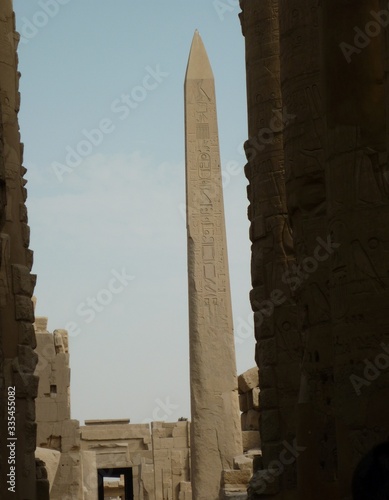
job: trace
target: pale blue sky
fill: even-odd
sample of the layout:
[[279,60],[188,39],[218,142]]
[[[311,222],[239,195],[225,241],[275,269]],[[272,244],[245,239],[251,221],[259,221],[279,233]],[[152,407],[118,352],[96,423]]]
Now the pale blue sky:
[[[134,422],[156,419],[175,420],[181,416],[189,417],[189,380],[185,214],[183,82],[193,31],[199,28],[215,74],[227,228],[238,372],[254,366],[254,344],[248,295],[250,288],[246,184],[242,143],[247,138],[244,43],[238,18],[237,0],[171,0],[165,3],[155,0],[15,0],[17,27],[22,36],[19,51],[22,96],[20,122],[28,182],[31,246],[35,254],[34,272],[39,276],[36,292],[38,300],[37,315],[49,316],[49,329],[70,328],[72,417],[81,420],[95,418],[130,418]],[[95,298],[95,311],[86,301]],[[114,277],[124,273],[123,285]]]

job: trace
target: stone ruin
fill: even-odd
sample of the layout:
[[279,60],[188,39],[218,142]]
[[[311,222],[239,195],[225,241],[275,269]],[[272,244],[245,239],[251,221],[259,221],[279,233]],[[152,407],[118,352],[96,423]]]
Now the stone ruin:
[[[389,44],[388,33],[389,6],[382,0],[242,0],[240,17],[246,48],[246,59],[249,137],[246,144],[250,231],[252,246],[252,290],[250,296],[254,313],[257,368],[236,379],[230,312],[228,275],[218,165],[219,159],[212,71],[195,57],[193,68],[201,71],[187,81],[189,116],[207,118],[187,123],[188,178],[199,187],[201,203],[195,195],[189,202],[198,225],[188,223],[192,238],[190,277],[202,294],[192,295],[191,328],[192,356],[195,360],[206,324],[217,338],[223,338],[227,367],[225,381],[217,381],[218,402],[225,392],[223,403],[211,402],[212,369],[199,374],[192,368],[192,426],[188,422],[139,424],[122,421],[88,421],[84,427],[70,417],[69,349],[65,330],[48,333],[44,319],[37,318],[34,333],[32,254],[29,248],[23,156],[17,116],[20,102],[17,52],[18,39],[11,0],[0,0],[0,406],[0,498],[27,500],[92,500],[109,493],[146,500],[191,500],[194,487],[194,500],[239,499],[247,498],[285,500],[349,500],[352,473],[362,455],[389,436],[388,316],[389,194],[388,141],[389,98],[388,77]],[[212,459],[213,436],[204,440],[195,429],[217,428],[224,419],[231,432],[221,433],[219,458]],[[217,330],[218,320],[222,320],[225,337]],[[201,413],[201,401],[206,401],[207,412]],[[212,486],[212,494],[206,491],[207,480]],[[117,478],[105,486],[104,478]],[[239,427],[238,399],[242,413]],[[193,42],[201,48],[197,34]]]
[[[46,466],[51,500],[100,500],[109,495],[134,500],[192,500],[191,472],[190,423],[185,420],[174,422],[155,422],[131,425],[129,419],[115,420],[89,420],[82,426],[70,417],[70,378],[68,336],[66,330],[56,330],[51,334],[47,329],[47,318],[39,317],[35,319],[36,351],[39,357],[36,373],[39,377],[39,387],[36,401],[37,443],[36,455]],[[233,500],[246,498],[247,485],[253,471],[253,460],[261,454],[258,428],[247,425],[241,432],[244,452],[234,458],[230,468],[225,468],[220,479],[225,497]],[[238,377],[241,405],[251,411],[258,407],[258,369],[254,368]]]

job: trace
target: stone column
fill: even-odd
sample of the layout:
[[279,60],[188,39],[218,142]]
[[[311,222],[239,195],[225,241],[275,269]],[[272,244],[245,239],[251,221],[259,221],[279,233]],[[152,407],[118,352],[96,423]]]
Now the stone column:
[[302,333],[303,341],[300,388],[297,411],[297,443],[302,449],[298,457],[298,474],[299,494],[301,499],[315,498],[320,499],[336,498],[337,461],[335,420],[333,414],[333,355],[328,283],[329,261],[336,245],[329,237],[327,226],[325,167],[325,124],[323,118],[323,98],[321,86],[320,34],[317,2],[310,0],[280,0],[281,81],[283,104],[288,114],[295,116],[285,127],[284,136],[286,185],[288,209],[292,228],[297,267],[291,282],[299,310],[299,327]]
[[[22,165],[23,159],[23,148],[20,139],[17,115],[20,103],[20,96],[18,91],[19,75],[17,71],[17,56],[16,51],[19,37],[15,31],[15,22],[11,0],[0,0],[0,81],[1,129],[2,155],[0,161],[0,338],[1,345],[0,386],[0,452],[1,456],[0,477],[0,498],[11,499],[36,500],[36,471],[34,454],[36,437],[34,400],[39,378],[33,375],[37,357],[33,350],[36,344],[33,326],[34,316],[31,298],[35,282],[35,276],[30,274],[32,263],[32,253],[29,249],[29,228],[27,224],[27,213],[25,205],[26,193],[24,175],[26,171]],[[7,399],[15,388],[15,401],[14,414],[8,414]],[[8,483],[11,464],[15,466],[15,492],[8,490],[13,485]],[[15,442],[16,464],[8,462],[11,448],[6,446]],[[16,427],[15,436],[13,425],[8,425],[8,415]],[[6,193],[6,204],[4,208],[4,186]],[[16,441],[7,440],[16,437]]]
[[191,47],[185,81],[186,184],[187,196],[188,276],[189,284],[190,371],[192,424],[191,429],[191,453],[193,496],[195,500],[217,500],[219,496],[222,470],[233,468],[233,457],[242,453],[242,447],[232,317],[220,161],[214,79],[212,71],[202,40],[196,30]]
[[[278,0],[241,0],[241,20],[246,49],[246,60],[249,140],[244,144],[248,161],[245,170],[248,179],[249,217],[251,224],[252,258],[251,265],[252,283],[251,302],[255,317],[256,361],[259,368],[260,398],[260,429],[264,470],[256,471],[249,489],[249,498],[257,498],[257,494],[275,494],[275,498],[292,499],[297,495],[296,462],[288,457],[287,463],[282,463],[285,446],[294,443],[296,435],[295,409],[300,381],[301,339],[297,323],[297,312],[290,283],[295,260],[294,256],[292,236],[287,213],[284,171],[283,130],[295,118],[282,103],[280,79]],[[276,463],[281,461],[282,472],[278,473]]]
[[340,245],[331,256],[330,273],[330,300],[333,325],[335,402],[336,410],[338,468],[340,498],[345,499],[350,495],[350,480],[356,464],[362,455],[378,443],[388,439],[389,431],[389,408],[388,404],[389,380],[389,318],[387,312],[389,299],[389,204],[388,163],[388,86],[384,63],[387,56],[384,52],[385,42],[383,26],[389,19],[388,2],[382,2],[381,14],[379,0],[355,0],[351,2],[322,1],[323,78],[326,100],[325,110],[328,142],[326,150],[326,172],[328,187],[328,230]]

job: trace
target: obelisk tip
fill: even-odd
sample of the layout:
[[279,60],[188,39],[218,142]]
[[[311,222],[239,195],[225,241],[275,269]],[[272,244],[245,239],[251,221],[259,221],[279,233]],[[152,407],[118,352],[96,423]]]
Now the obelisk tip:
[[196,29],[193,38],[189,56],[185,80],[192,79],[212,79],[214,78],[212,70],[203,42],[199,33],[198,29]]

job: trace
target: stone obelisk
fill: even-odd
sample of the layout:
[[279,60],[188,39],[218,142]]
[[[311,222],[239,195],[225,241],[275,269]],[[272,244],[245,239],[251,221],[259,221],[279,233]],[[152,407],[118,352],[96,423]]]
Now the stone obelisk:
[[242,453],[242,440],[241,436],[229,277],[217,122],[214,77],[202,40],[196,30],[192,42],[185,80],[186,185],[188,257],[191,403],[192,431],[191,436],[192,484],[194,500],[217,500],[219,496],[222,470],[232,468],[233,457]]

